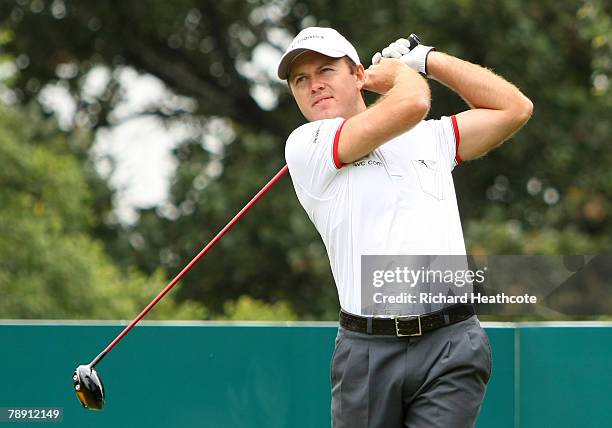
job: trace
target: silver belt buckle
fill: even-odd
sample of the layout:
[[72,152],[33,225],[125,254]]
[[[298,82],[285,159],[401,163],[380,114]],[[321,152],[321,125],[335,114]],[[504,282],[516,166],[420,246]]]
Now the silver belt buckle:
[[[395,322],[396,334],[397,337],[416,336],[421,336],[422,334],[420,315],[409,315],[407,316],[402,316],[396,317],[394,318]],[[410,334],[402,334],[400,333],[399,320],[408,318],[409,319],[413,319],[415,318],[415,316],[418,321],[419,330],[418,333]]]

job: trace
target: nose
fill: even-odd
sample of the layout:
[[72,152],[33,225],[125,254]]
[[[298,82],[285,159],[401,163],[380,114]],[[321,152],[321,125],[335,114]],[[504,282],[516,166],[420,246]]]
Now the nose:
[[318,77],[314,76],[310,79],[310,88],[313,93],[318,91],[324,88],[324,84],[323,80]]

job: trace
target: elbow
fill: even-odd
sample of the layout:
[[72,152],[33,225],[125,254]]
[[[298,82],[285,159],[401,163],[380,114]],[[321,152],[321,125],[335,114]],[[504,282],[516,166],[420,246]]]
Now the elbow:
[[420,114],[420,118],[423,119],[429,112],[431,105],[431,94],[429,86],[425,84],[422,91],[416,95],[414,100],[415,108],[418,112]]
[[505,123],[515,132],[526,124],[529,120],[533,113],[533,103],[528,98],[521,94],[520,96],[509,105],[505,111],[506,115]]
[[393,90],[396,102],[394,103],[400,116],[414,125],[424,119],[424,117],[428,114],[431,103],[431,94],[430,89],[427,83],[423,78],[419,77],[407,90],[398,91],[397,96],[395,90]]
[[396,110],[397,116],[395,117],[401,118],[401,123],[409,125],[410,129],[426,117],[431,104],[428,97],[421,95],[413,95],[408,97],[403,98],[398,105],[399,109]]
[[425,94],[414,95],[406,99],[404,104],[407,118],[416,122],[423,120],[427,115],[431,106],[430,97]]
[[521,94],[520,100],[516,104],[516,115],[517,121],[521,127],[523,125],[532,117],[534,106],[531,100],[525,96]]
[[423,118],[427,115],[430,109],[431,105],[431,101],[429,96],[420,96],[415,102],[415,108],[422,119]]

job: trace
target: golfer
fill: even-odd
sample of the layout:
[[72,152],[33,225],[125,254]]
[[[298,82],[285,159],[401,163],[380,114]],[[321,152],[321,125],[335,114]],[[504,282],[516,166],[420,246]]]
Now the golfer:
[[[466,255],[465,247],[451,171],[458,164],[481,157],[507,139],[526,123],[532,112],[532,103],[512,84],[488,70],[418,43],[418,38],[400,39],[373,57],[373,64],[365,70],[353,45],[332,28],[309,27],[298,33],[282,57],[278,67],[278,78],[286,80],[297,105],[308,122],[293,131],[286,142],[285,155],[297,197],[322,238],[327,250],[340,301],[340,321],[331,368],[333,427],[430,428],[461,428],[474,426],[491,373],[491,351],[487,337],[470,303],[441,305],[413,302],[404,313],[373,312],[361,273],[363,260],[370,255]],[[425,77],[436,79],[465,99],[470,109],[433,120],[425,120],[430,107],[430,90]],[[363,89],[382,95],[373,105],[367,107],[362,96]]]

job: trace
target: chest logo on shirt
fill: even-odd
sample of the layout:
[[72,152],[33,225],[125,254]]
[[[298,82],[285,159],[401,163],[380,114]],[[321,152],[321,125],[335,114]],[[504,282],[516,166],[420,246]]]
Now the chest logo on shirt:
[[317,128],[315,133],[313,139],[312,143],[315,144],[319,141],[318,140],[320,132],[321,125],[320,124]]
[[353,166],[357,167],[366,166],[374,166],[381,167],[383,166],[382,162],[377,160],[371,159],[368,160],[364,159],[365,160],[360,160],[353,162]]
[[432,169],[431,165],[428,163],[432,161],[420,160],[420,159],[417,161],[429,169]]

